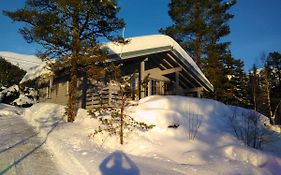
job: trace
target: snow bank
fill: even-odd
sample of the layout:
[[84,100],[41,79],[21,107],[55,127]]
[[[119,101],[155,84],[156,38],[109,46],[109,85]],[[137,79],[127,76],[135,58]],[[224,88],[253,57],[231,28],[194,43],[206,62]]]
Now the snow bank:
[[[201,172],[211,164],[222,169],[211,170],[208,174],[216,174],[223,172],[222,174],[226,174],[233,173],[228,170],[236,166],[243,166],[243,168],[236,170],[238,174],[275,174],[276,170],[269,168],[272,166],[281,168],[280,160],[266,153],[247,147],[237,139],[229,123],[229,119],[233,114],[233,107],[225,105],[217,101],[206,99],[191,98],[178,96],[151,96],[140,100],[136,108],[132,107],[126,111],[138,121],[142,121],[147,123],[156,125],[153,129],[145,133],[136,131],[126,138],[126,143],[123,147],[118,145],[118,139],[110,137],[103,136],[103,140],[99,140],[102,136],[94,138],[94,142],[101,146],[107,150],[113,150],[117,148],[131,154],[143,157],[152,157],[158,160],[163,160],[196,166],[201,166]],[[236,108],[237,118],[242,117],[243,113],[253,111],[242,108]],[[261,126],[269,121],[261,116]],[[172,128],[168,126],[179,125],[178,128]],[[197,122],[201,123],[196,130]],[[270,166],[266,162],[271,162]],[[257,166],[260,170],[256,171]]]
[[[226,119],[225,114],[231,114],[231,110],[225,105],[217,101],[204,99],[181,97],[183,96],[150,96],[139,101],[139,105],[136,109],[136,119],[151,123],[151,122],[155,124],[160,122],[160,123],[166,120],[168,123],[164,126],[162,125],[161,127],[167,127],[167,124],[173,124],[170,122],[175,122],[180,119],[185,119],[185,116],[190,115],[197,115],[203,117],[212,117],[213,121],[218,121]],[[147,115],[145,113],[151,113]],[[155,121],[150,121],[153,120]]]
[[49,130],[53,127],[59,122],[62,122],[64,119],[64,106],[55,104],[47,103],[38,103],[29,108],[28,108],[24,111],[23,116],[30,124],[38,129],[38,130],[43,129],[48,131]]
[[[151,96],[140,100],[138,105],[130,107],[126,110],[127,114],[131,115],[135,120],[157,125],[154,128],[146,132],[136,130],[126,135],[124,146],[119,146],[118,137],[101,134],[91,138],[87,137],[96,130],[100,124],[96,117],[89,116],[85,110],[80,109],[78,113],[78,117],[74,123],[65,123],[63,115],[64,113],[64,106],[45,103],[37,104],[28,109],[26,109],[23,116],[34,126],[40,131],[49,134],[47,144],[48,148],[55,156],[62,167],[64,167],[69,174],[92,174],[103,175],[105,172],[103,164],[108,159],[112,159],[109,167],[117,163],[113,160],[115,156],[123,157],[127,156],[130,160],[127,161],[134,165],[134,169],[142,174],[161,174],[165,175],[172,174],[208,174],[212,175],[221,174],[249,174],[265,175],[278,174],[281,169],[281,160],[280,158],[261,151],[250,148],[241,143],[235,136],[228,122],[229,116],[233,115],[233,107],[225,105],[219,102],[213,100],[193,98],[177,96]],[[200,121],[196,136],[190,137],[195,131],[192,123]],[[248,109],[236,108],[238,115]],[[174,128],[168,127],[177,123],[179,126]],[[124,169],[121,165],[115,172],[120,172],[120,167],[123,171]],[[126,160],[122,159],[121,163]]]
[[5,104],[1,103],[0,104],[0,117],[5,117],[10,116],[19,115],[24,111],[21,108]]

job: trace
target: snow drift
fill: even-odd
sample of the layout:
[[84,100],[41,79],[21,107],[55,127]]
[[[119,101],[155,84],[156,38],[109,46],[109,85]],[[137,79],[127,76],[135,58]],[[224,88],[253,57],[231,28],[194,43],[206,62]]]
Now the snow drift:
[[0,117],[5,117],[9,116],[18,115],[22,114],[23,111],[24,110],[18,107],[13,106],[6,104],[0,103]]
[[[59,105],[51,104],[35,104],[30,108],[25,110],[24,116],[32,125],[37,127],[42,132],[50,132],[50,128],[54,128],[48,138],[47,144],[50,150],[57,158],[61,165],[65,167],[70,174],[74,173],[87,174],[105,174],[104,167],[100,168],[104,161],[113,156],[126,157],[125,153],[129,159],[130,164],[134,163],[135,171],[141,174],[217,174],[256,174],[260,175],[269,174],[267,175],[280,173],[281,167],[281,159],[273,154],[250,148],[246,146],[238,140],[229,124],[229,116],[232,116],[234,111],[232,106],[228,106],[213,100],[193,98],[177,96],[151,96],[140,100],[138,105],[127,108],[127,113],[133,117],[138,121],[143,121],[157,126],[146,132],[136,130],[129,134],[125,139],[125,145],[120,146],[117,137],[110,137],[105,134],[98,135],[92,139],[88,137],[100,124],[96,118],[87,114],[85,110],[79,111],[77,120],[73,123],[67,123],[63,122],[64,107]],[[261,116],[260,125],[263,128],[267,120]],[[237,108],[237,116],[248,109],[241,108]],[[120,168],[126,169],[120,165],[115,172],[120,172]],[[122,158],[121,162],[126,160]],[[113,160],[110,164],[114,164]]]

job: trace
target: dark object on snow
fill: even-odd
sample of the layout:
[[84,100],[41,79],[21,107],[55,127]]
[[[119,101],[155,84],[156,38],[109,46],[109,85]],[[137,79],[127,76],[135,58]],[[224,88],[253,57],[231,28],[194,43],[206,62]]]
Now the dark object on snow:
[[174,128],[175,129],[179,127],[179,124],[172,124],[174,125],[169,125],[168,128]]

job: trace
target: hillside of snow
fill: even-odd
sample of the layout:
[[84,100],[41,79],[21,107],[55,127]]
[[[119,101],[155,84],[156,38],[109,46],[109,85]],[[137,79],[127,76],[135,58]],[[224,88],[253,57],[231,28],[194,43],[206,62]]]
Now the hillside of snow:
[[[47,139],[46,147],[54,156],[59,167],[64,171],[63,174],[87,174],[106,175],[110,174],[135,175],[159,174],[164,175],[202,174],[215,175],[219,174],[232,175],[240,174],[247,175],[275,175],[281,172],[281,152],[277,145],[280,144],[280,138],[276,132],[270,136],[275,138],[275,142],[271,143],[270,147],[275,144],[276,149],[267,149],[266,145],[262,148],[271,151],[262,151],[245,146],[235,135],[229,119],[232,116],[237,115],[238,123],[243,122],[242,117],[253,111],[238,107],[228,106],[213,100],[193,98],[177,96],[150,96],[139,101],[138,105],[129,107],[126,112],[138,121],[143,121],[150,124],[155,124],[154,128],[145,132],[141,130],[136,130],[126,134],[124,146],[119,145],[118,137],[105,134],[98,134],[93,137],[88,137],[100,126],[100,122],[96,117],[88,115],[87,111],[80,109],[75,123],[66,123],[64,115],[64,106],[46,103],[38,103],[29,108],[25,109],[22,115],[27,121],[39,131],[42,138]],[[267,118],[260,116],[258,123],[258,128],[265,128],[269,124]],[[102,117],[107,117],[108,113],[104,113]]]
[[1,51],[0,52],[0,57],[4,58],[6,60],[14,65],[15,65],[24,70],[27,71],[31,68],[37,66],[42,62],[41,59],[33,55],[20,54],[11,52]]

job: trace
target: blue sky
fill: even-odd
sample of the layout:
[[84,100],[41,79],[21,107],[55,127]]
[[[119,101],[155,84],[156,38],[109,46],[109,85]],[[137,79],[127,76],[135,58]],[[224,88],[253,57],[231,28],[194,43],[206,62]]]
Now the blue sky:
[[[245,69],[247,72],[253,63],[259,64],[259,57],[264,52],[277,51],[281,52],[281,0],[238,0],[238,3],[230,11],[236,16],[230,22],[231,34],[224,38],[224,40],[232,42],[230,48],[234,57],[241,59],[245,62]],[[119,4],[121,7],[120,17],[124,18],[126,23],[125,37],[128,37],[158,33],[158,30],[171,24],[172,22],[167,13],[169,0],[119,0]],[[16,23],[12,23],[10,19],[2,15],[2,12],[0,15],[0,51],[9,51],[27,54],[34,54],[40,47],[35,44],[27,44],[18,32],[18,28],[23,24]],[[24,6],[24,0],[0,0],[0,10],[14,10]]]

